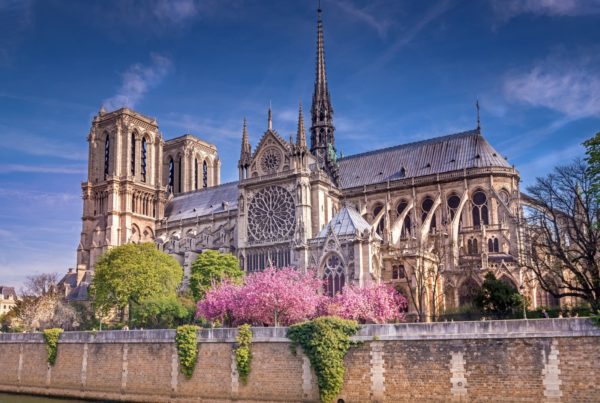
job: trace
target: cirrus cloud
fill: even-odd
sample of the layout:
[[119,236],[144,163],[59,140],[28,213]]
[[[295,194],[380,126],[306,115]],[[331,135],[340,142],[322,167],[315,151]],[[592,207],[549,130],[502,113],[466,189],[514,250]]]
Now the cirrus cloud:
[[150,64],[146,65],[137,63],[129,67],[122,77],[122,84],[116,95],[104,101],[103,106],[110,111],[125,106],[133,108],[138,104],[149,90],[159,85],[172,69],[173,65],[170,59],[164,56],[154,53],[150,54],[151,60]]

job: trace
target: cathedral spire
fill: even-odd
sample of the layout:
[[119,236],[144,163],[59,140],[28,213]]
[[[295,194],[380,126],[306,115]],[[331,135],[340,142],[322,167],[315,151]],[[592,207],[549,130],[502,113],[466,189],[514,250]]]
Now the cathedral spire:
[[244,117],[243,127],[242,138],[241,150],[239,164],[240,167],[247,165],[250,161],[251,157],[251,146],[249,142],[248,134],[247,129],[247,121]]
[[300,148],[300,147],[305,148],[307,147],[306,139],[306,135],[304,125],[304,121],[303,114],[302,105],[303,104],[299,103],[299,107],[298,124],[296,139],[296,146]]
[[317,11],[317,43],[316,66],[316,73],[312,103],[311,114],[311,146],[310,151],[317,159],[318,165],[328,172],[335,182],[337,179],[337,164],[335,160],[335,145],[333,119],[333,109],[331,103],[326,74],[322,12],[320,5]]

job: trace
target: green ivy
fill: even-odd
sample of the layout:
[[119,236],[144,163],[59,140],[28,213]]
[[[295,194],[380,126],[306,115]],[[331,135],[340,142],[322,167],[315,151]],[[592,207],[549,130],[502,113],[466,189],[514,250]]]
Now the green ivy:
[[251,347],[253,335],[250,325],[245,324],[238,327],[238,336],[236,337],[237,347],[235,350],[236,363],[239,376],[244,385],[247,383],[252,357]]
[[175,339],[177,347],[181,372],[189,379],[191,378],[196,364],[198,352],[197,337],[198,326],[192,325],[184,325],[178,327],[176,331],[176,335]]
[[49,329],[46,329],[43,331],[44,339],[45,340],[48,354],[48,363],[53,366],[55,363],[57,356],[57,351],[58,343],[60,335],[63,331],[63,329],[57,328],[53,328]]
[[354,344],[350,339],[360,328],[356,321],[342,319],[335,317],[326,316],[291,326],[288,330],[287,336],[292,340],[291,349],[295,354],[296,348],[299,344],[307,356],[316,374],[319,388],[321,403],[331,403],[340,392],[343,384],[345,370],[343,360],[349,348]]

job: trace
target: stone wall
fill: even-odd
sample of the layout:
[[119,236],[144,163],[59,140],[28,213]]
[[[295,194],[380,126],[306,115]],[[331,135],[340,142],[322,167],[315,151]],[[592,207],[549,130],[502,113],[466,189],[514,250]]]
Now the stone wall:
[[[431,323],[427,324],[365,325],[355,339],[364,342],[350,350],[345,360],[347,370],[343,389],[339,397],[346,402],[382,401],[390,402],[415,401],[515,401],[590,402],[600,400],[600,332],[587,319],[569,319]],[[56,365],[48,367],[46,347],[41,334],[0,334],[0,391],[99,399],[154,402],[238,400],[243,401],[315,401],[319,399],[316,379],[306,356],[290,352],[285,328],[255,328],[252,349],[254,358],[247,386],[239,381],[232,352],[236,329],[199,330],[199,358],[193,377],[189,381],[180,373],[173,330],[86,332],[73,332],[61,334]]]

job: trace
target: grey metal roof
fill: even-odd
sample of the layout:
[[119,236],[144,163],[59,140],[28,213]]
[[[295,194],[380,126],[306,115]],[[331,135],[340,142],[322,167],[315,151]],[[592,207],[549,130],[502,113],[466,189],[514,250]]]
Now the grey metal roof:
[[[228,210],[237,209],[238,199],[238,182],[236,181],[213,187],[209,187],[204,189],[179,195],[173,198],[166,206],[165,211],[165,215],[169,221],[173,221],[218,213]],[[228,206],[223,206],[225,202]]]
[[349,188],[383,182],[405,177],[409,178],[470,168],[485,167],[489,166],[510,168],[510,164],[489,144],[481,134],[479,129],[463,132],[412,143],[400,145],[345,157],[338,160],[339,164],[340,184],[342,188]]
[[339,211],[319,233],[316,238],[327,238],[330,226],[333,232],[337,236],[355,235],[355,234],[364,232],[366,230],[371,230],[371,226],[360,214],[360,213],[353,208],[345,206]]

